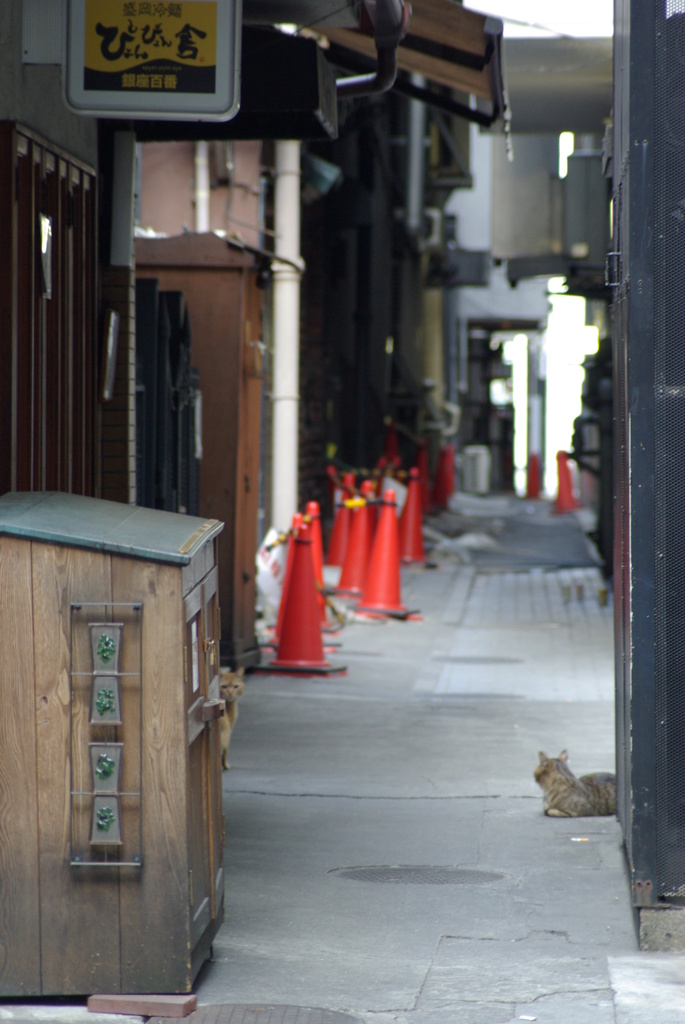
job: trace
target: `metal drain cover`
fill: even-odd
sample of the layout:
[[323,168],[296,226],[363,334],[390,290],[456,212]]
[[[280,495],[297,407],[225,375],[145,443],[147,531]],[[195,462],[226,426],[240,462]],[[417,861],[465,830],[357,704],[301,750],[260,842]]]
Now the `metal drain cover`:
[[375,883],[419,884],[440,885],[459,884],[463,885],[484,884],[500,881],[506,877],[504,873],[467,869],[451,866],[409,865],[384,865],[337,868],[327,872],[339,877],[355,881]]
[[[229,1004],[219,1005],[203,1006],[184,1018],[184,1024],[360,1024],[358,1019],[348,1014],[319,1008],[285,1005],[253,1004]],[[168,1018],[154,1017],[149,1019],[148,1024],[168,1024]]]

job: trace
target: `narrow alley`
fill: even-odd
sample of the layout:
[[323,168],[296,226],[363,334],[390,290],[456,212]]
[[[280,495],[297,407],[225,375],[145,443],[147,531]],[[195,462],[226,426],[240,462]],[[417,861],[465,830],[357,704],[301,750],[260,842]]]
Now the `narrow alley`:
[[[308,679],[259,674],[249,675],[224,780],[227,882],[226,921],[214,944],[214,959],[198,978],[198,1020],[289,1020],[284,1006],[301,1021],[337,1021],[340,1014],[379,1024],[500,1024],[521,1019],[554,1024],[643,1024],[684,1020],[679,981],[670,978],[681,959],[638,952],[618,822],[613,818],[553,819],[542,814],[542,794],[532,778],[540,749],[555,757],[566,747],[575,774],[614,769],[613,607],[576,515],[553,516],[548,505],[514,498],[464,498],[457,517],[470,533],[435,545],[431,556],[439,568],[402,569],[402,601],[421,612],[421,621],[352,623],[340,632],[330,660],[347,667],[347,675]],[[435,520],[438,533],[451,525]]]

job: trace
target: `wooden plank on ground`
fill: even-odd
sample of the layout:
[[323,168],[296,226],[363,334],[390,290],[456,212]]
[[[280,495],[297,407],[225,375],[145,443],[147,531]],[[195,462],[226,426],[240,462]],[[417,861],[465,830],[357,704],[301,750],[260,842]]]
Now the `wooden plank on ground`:
[[162,1018],[181,1018],[187,1016],[197,1008],[197,998],[194,994],[184,995],[165,995],[103,994],[90,997],[87,1002],[88,1011],[95,1013],[118,1014],[148,1016],[156,1016]]

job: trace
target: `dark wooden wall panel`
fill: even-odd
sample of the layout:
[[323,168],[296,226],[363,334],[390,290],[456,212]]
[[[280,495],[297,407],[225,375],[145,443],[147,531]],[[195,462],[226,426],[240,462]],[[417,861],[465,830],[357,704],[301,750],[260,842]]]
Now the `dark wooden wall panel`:
[[[17,274],[15,248],[8,242],[16,235],[16,204],[14,200],[16,185],[13,133],[10,126],[0,123],[0,197],[5,197],[4,201],[0,201],[0,238],[5,240],[0,249],[0,318],[3,328],[0,332],[0,381],[12,382],[13,353],[16,339],[17,294],[14,285]],[[0,437],[3,442],[0,446],[0,494],[12,490],[13,454],[11,439],[13,419],[12,388],[5,385],[0,403]]]
[[14,362],[13,373],[9,380],[12,390],[13,421],[11,435],[13,470],[13,490],[34,490],[33,405],[33,370],[35,355],[35,317],[34,304],[35,282],[35,241],[31,230],[35,217],[32,142],[21,136],[16,139],[16,235],[10,242],[16,252],[16,277],[13,285],[17,295],[17,328],[13,349]]
[[[0,494],[8,490],[61,490],[93,495],[97,492],[95,458],[97,431],[95,376],[97,359],[96,256],[94,171],[18,125],[4,121],[0,125],[0,219],[2,243],[0,266],[4,272],[0,309],[5,330],[0,345],[0,423],[3,453],[0,457]],[[50,218],[52,230],[50,291],[48,296],[41,270],[41,215]]]

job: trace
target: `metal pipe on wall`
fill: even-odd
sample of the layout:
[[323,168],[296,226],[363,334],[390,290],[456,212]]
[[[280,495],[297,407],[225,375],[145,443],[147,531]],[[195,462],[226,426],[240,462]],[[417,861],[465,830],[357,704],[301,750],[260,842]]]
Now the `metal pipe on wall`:
[[[405,215],[405,224],[407,232],[416,242],[420,242],[423,226],[424,193],[425,187],[425,156],[426,104],[419,100],[411,99],[408,104],[407,149],[407,177]],[[425,87],[425,77],[414,73],[410,77],[411,84],[420,87]]]
[[298,506],[299,366],[300,332],[300,281],[304,267],[300,252],[300,167],[301,143],[290,140],[276,143],[274,208],[275,258],[272,264],[273,284],[273,348],[271,521],[274,528],[280,531],[288,531]]
[[199,233],[208,232],[210,228],[210,212],[209,208],[210,192],[209,157],[209,144],[205,141],[197,141],[195,145],[194,163],[195,167],[195,182],[194,193],[195,215],[195,230]]

